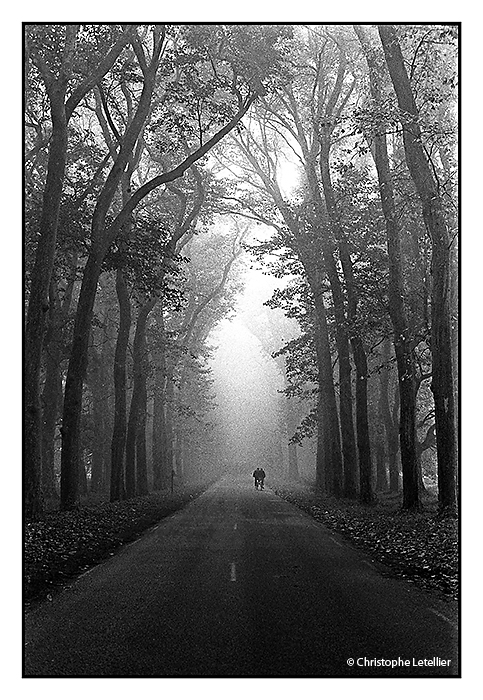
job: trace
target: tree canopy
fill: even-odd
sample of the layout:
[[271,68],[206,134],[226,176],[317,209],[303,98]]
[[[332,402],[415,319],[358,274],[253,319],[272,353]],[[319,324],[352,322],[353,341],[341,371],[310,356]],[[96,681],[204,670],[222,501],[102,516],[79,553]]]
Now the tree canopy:
[[453,512],[457,502],[458,203],[457,199],[457,83],[458,27],[450,24],[347,25],[233,24],[53,24],[25,24],[25,449],[24,476],[26,518],[40,517],[48,499],[60,499],[60,509],[77,508],[83,495],[94,490],[113,501],[168,488],[174,472],[178,479],[215,478],[223,467],[223,448],[212,369],[215,331],[224,320],[243,315],[240,302],[252,265],[276,282],[259,317],[245,313],[245,323],[282,379],[275,429],[279,469],[298,477],[297,455],[309,443],[314,449],[302,466],[326,494],[373,503],[380,489],[402,489],[404,508],[419,509],[425,484],[438,486],[441,512]]

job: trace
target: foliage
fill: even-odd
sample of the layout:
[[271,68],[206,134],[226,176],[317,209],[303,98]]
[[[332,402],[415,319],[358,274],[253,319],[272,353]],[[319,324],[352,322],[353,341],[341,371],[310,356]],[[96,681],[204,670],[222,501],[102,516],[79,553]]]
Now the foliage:
[[[132,301],[139,305],[154,297],[162,301],[166,334],[153,311],[147,330],[149,367],[156,366],[156,354],[163,343],[179,390],[177,420],[190,430],[195,423],[208,423],[212,403],[207,336],[220,320],[233,314],[243,282],[243,269],[237,262],[209,305],[202,306],[216,288],[233,250],[233,219],[263,226],[262,240],[241,245],[264,271],[283,282],[266,305],[296,321],[301,333],[278,348],[273,357],[285,367],[288,383],[284,393],[305,408],[295,440],[314,434],[317,392],[314,304],[300,254],[301,249],[317,269],[327,313],[333,365],[337,364],[335,311],[322,248],[331,248],[346,305],[347,297],[338,240],[333,238],[319,170],[321,136],[330,135],[330,168],[344,243],[349,247],[358,312],[346,329],[362,337],[374,379],[381,363],[378,345],[391,334],[388,310],[388,265],[384,224],[371,150],[375,134],[387,134],[398,221],[403,233],[402,262],[410,331],[419,368],[418,439],[425,449],[424,473],[433,475],[432,445],[426,439],[433,422],[429,341],[430,326],[431,244],[422,220],[420,203],[405,161],[402,133],[405,115],[399,113],[375,25],[365,27],[380,59],[382,101],[377,108],[369,94],[366,62],[349,25],[303,25],[184,24],[162,26],[163,50],[147,120],[105,217],[108,228],[133,193],[150,180],[172,169],[208,140],[254,95],[259,97],[235,131],[173,184],[153,190],[142,200],[112,244],[102,265],[102,276],[91,331],[99,345],[101,330],[118,323],[117,301],[114,294],[114,272],[121,269]],[[144,78],[139,50],[153,49],[152,25],[135,25],[132,38],[100,83],[83,98],[69,121],[66,171],[61,203],[53,280],[61,302],[71,292],[74,310],[86,261],[96,244],[91,239],[92,218],[100,194],[127,133],[141,95]],[[30,24],[26,26],[26,181],[25,246],[27,298],[39,234],[39,224],[47,167],[47,149],[52,128],[48,96],[50,84],[66,66],[69,77],[67,99],[92,72],[126,28],[117,24]],[[453,25],[398,25],[397,29],[418,107],[424,147],[440,189],[448,220],[456,237],[456,148],[457,30]],[[72,310],[55,331],[68,355],[72,336]],[[298,167],[298,182],[289,193],[280,186],[288,161]],[[72,65],[64,64],[69,42],[75,36]],[[340,80],[340,91],[332,108],[329,101]],[[370,388],[373,415],[377,414],[374,387]],[[91,438],[88,417],[85,421],[84,442]],[[89,361],[93,364],[95,352],[91,347]]]

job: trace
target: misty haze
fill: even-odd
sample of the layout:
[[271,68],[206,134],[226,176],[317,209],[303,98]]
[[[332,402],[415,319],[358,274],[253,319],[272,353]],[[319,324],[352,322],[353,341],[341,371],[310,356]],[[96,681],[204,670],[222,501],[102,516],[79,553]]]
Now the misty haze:
[[24,24],[25,96],[24,567],[24,677],[379,678],[459,676],[458,583],[459,474],[458,459],[458,32],[458,24],[52,24]]

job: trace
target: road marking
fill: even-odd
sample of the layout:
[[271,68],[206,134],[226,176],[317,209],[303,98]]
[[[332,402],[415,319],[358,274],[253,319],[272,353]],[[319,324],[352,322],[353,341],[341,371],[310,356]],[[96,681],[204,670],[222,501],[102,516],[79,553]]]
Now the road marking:
[[429,610],[439,617],[445,621],[451,626],[454,628],[457,628],[457,625],[443,614],[441,613],[437,610],[433,608],[429,608]]
[[234,528],[232,529],[237,530],[237,522],[236,524],[235,522],[234,527]]
[[232,562],[231,565],[230,579],[232,582],[236,582],[236,567],[235,562]]

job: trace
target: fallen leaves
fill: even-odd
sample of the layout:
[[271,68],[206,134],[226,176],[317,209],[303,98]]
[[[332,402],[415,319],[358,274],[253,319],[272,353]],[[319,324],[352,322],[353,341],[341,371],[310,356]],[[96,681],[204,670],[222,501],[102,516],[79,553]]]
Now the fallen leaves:
[[95,506],[83,507],[77,511],[48,513],[42,521],[26,523],[24,533],[24,599],[26,603],[40,597],[50,600],[52,587],[64,583],[68,578],[78,574],[109,556],[123,543],[131,541],[157,522],[181,508],[205,490],[206,486],[173,494],[155,494],[115,503],[102,503]]
[[299,507],[332,529],[341,533],[354,544],[372,555],[374,559],[389,567],[395,575],[454,598],[458,595],[458,521],[453,518],[439,519],[434,512],[407,513],[400,510],[395,503],[390,507],[383,505],[369,507],[350,501],[325,498],[308,487],[282,484],[270,487],[281,497]]

